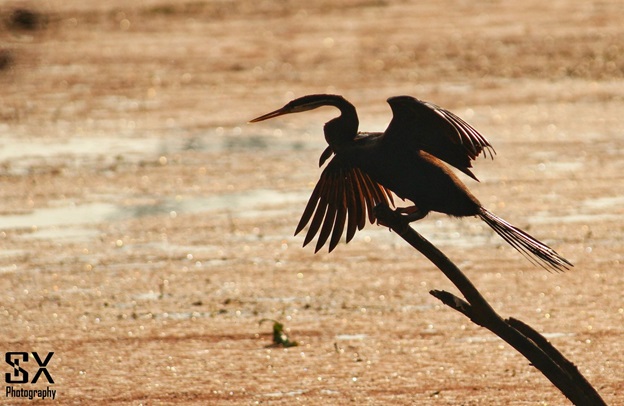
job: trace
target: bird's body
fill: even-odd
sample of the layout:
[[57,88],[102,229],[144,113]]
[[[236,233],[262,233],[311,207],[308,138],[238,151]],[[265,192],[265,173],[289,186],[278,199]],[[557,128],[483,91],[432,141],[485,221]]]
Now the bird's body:
[[336,246],[346,225],[348,242],[357,230],[364,226],[367,213],[370,222],[375,220],[373,209],[379,203],[393,203],[391,192],[403,199],[411,201],[415,206],[401,210],[413,222],[434,211],[457,217],[478,216],[511,245],[531,260],[549,269],[563,270],[572,265],[552,249],[488,211],[448,167],[446,162],[476,180],[475,176],[470,170],[472,161],[481,153],[493,155],[494,151],[489,142],[472,127],[454,114],[435,105],[407,96],[388,98],[394,117],[384,133],[358,133],[358,118],[354,106],[339,95],[307,95],[292,101],[282,108],[252,120],[256,122],[290,113],[305,111],[324,106],[332,106],[340,109],[341,115],[326,123],[324,127],[325,138],[330,146],[321,154],[320,165],[332,158],[323,171],[303,214],[296,233],[310,224],[304,244],[309,243],[318,232],[317,251],[330,239],[330,251]]
[[[480,205],[479,201],[474,197],[455,174],[434,156],[424,151],[411,151],[407,149],[395,149],[384,144],[379,139],[378,145],[373,151],[366,149],[355,156],[352,152],[338,153],[334,159],[352,162],[370,176],[373,180],[387,188],[403,199],[410,200],[423,216],[429,212],[434,211],[458,217],[477,215]],[[411,176],[393,176],[400,173],[409,173]]]

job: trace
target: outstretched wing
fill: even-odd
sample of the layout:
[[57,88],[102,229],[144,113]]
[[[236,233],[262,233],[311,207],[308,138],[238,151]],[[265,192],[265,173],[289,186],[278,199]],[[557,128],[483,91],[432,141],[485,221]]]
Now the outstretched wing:
[[305,246],[319,233],[315,251],[319,251],[329,238],[329,253],[335,248],[340,240],[346,224],[347,229],[346,236],[347,243],[352,239],[356,231],[362,229],[365,225],[367,217],[372,224],[375,220],[373,208],[378,204],[384,202],[394,205],[393,199],[390,191],[374,181],[358,168],[342,163],[339,157],[335,156],[323,171],[314,189],[295,232],[295,236],[310,223],[303,245]]
[[400,143],[404,148],[413,148],[427,152],[455,167],[473,178],[478,180],[470,170],[472,166],[471,161],[483,152],[485,156],[489,153],[492,158],[495,152],[489,141],[470,125],[453,113],[434,104],[419,100],[410,96],[398,96],[387,99],[393,112],[393,118],[384,134],[384,142]]

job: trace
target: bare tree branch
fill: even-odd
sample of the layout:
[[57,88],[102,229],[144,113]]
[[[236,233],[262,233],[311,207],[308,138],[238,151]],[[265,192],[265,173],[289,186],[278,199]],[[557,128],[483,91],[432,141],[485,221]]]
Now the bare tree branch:
[[400,214],[391,210],[386,204],[381,204],[374,209],[379,223],[389,227],[436,265],[461,292],[465,300],[445,291],[433,290],[429,292],[448,306],[463,314],[475,323],[491,331],[509,344],[524,356],[539,370],[575,405],[593,405],[597,406],[606,404],[597,392],[578,370],[576,366],[568,360],[538,332],[526,324],[514,318],[506,320],[499,316],[471,282],[443,253],[409,226],[408,221]]

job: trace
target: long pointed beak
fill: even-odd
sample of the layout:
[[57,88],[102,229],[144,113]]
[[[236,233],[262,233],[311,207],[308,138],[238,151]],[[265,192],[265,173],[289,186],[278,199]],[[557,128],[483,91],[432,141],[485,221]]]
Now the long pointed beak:
[[256,118],[249,121],[249,123],[253,123],[266,120],[283,115],[290,113],[291,111],[288,110],[284,108],[282,108],[275,111],[266,114]]

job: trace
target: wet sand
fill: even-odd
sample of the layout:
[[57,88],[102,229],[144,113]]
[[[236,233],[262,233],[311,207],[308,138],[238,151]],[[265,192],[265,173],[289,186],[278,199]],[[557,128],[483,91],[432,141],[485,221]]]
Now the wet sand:
[[[248,126],[247,121],[303,94],[328,92],[342,94],[357,106],[362,130],[382,131],[392,117],[385,98],[406,93],[451,109],[486,135],[498,152],[494,160],[478,159],[474,171],[481,183],[462,177],[484,206],[554,247],[576,265],[566,274],[551,274],[530,264],[476,218],[460,220],[433,214],[413,226],[460,266],[501,315],[521,319],[546,335],[585,375],[609,404],[617,404],[623,396],[624,280],[624,198],[621,191],[624,169],[624,31],[621,2],[444,2],[322,1],[306,6],[287,2],[115,2],[63,1],[1,3],[2,12],[26,6],[45,17],[33,31],[3,23],[0,46],[5,61],[0,72],[0,248],[0,345],[3,351],[55,352],[47,368],[55,382],[13,386],[56,389],[57,404],[316,404],[547,405],[566,404],[565,398],[537,371],[503,342],[430,297],[429,289],[455,290],[439,271],[387,229],[372,224],[330,254],[300,247],[304,237],[292,235],[318,174],[317,159],[325,146],[321,125],[336,115],[328,108]],[[271,326],[262,318],[281,320],[297,347],[271,348]],[[1,397],[10,404],[30,400]],[[24,367],[35,372],[33,360]]]

